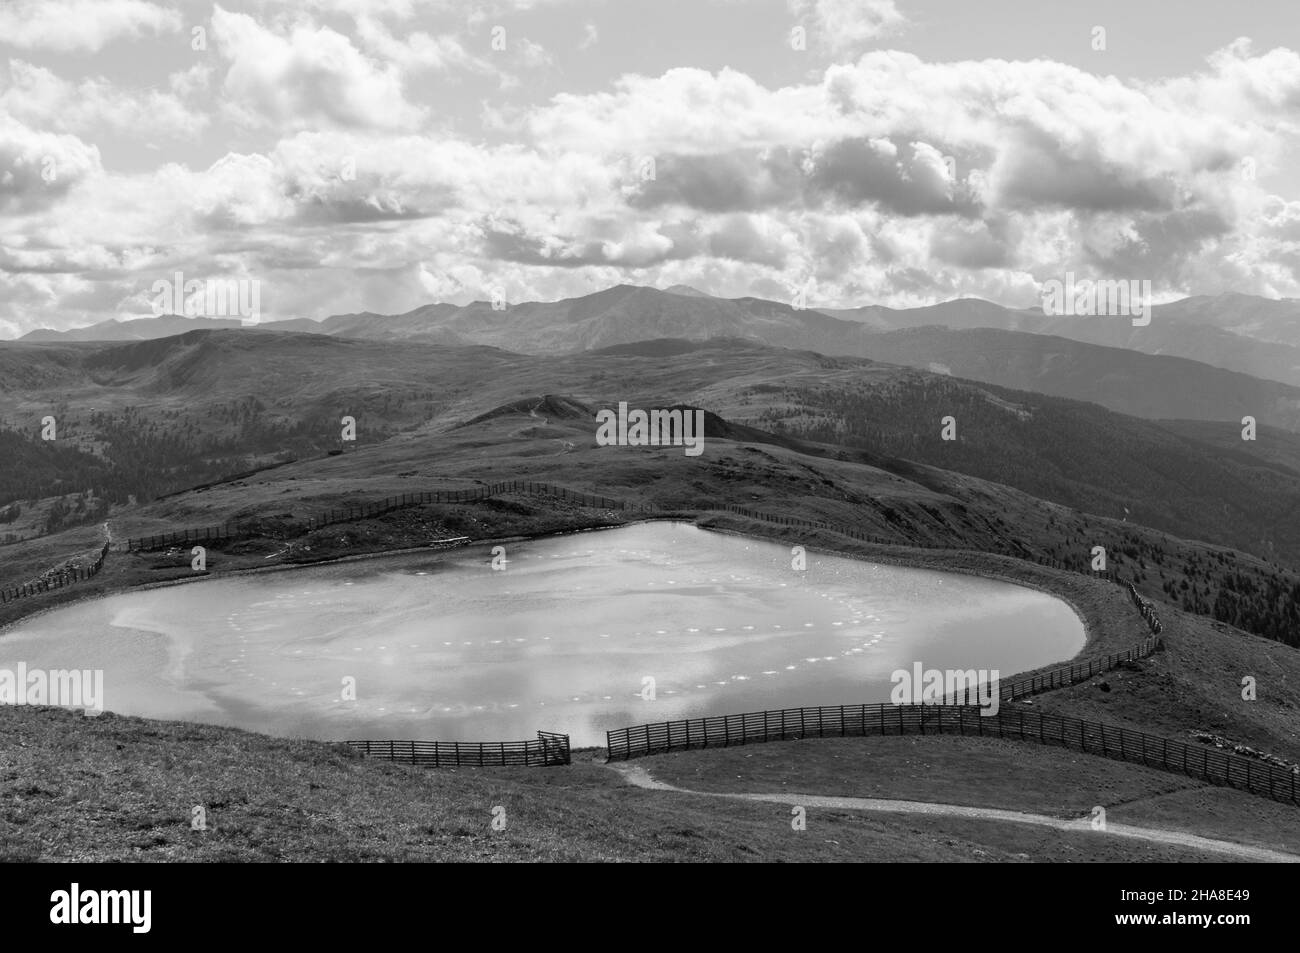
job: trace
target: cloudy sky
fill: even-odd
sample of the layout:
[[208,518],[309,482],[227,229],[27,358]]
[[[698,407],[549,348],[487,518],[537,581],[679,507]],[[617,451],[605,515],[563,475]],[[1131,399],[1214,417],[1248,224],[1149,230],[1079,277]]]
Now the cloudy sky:
[[1027,0],[603,0],[225,0],[221,4],[140,0],[2,0],[0,13],[0,336],[152,315],[153,282],[172,277],[258,279],[264,320],[360,311],[401,312],[432,301],[560,299],[625,282],[786,299],[803,286],[810,306],[915,305],[974,295],[1021,307],[1036,303],[1041,282],[1064,275],[1151,280],[1158,299],[1232,291],[1300,297],[1300,21],[1293,2],[1101,0],[1066,5]]

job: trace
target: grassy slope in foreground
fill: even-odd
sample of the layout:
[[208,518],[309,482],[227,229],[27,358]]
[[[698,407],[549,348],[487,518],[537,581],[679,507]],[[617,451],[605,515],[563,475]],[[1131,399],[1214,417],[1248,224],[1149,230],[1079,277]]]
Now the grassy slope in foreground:
[[[476,860],[626,861],[855,860],[886,861],[1176,861],[1224,859],[1218,854],[1002,822],[813,810],[805,833],[791,831],[788,808],[777,804],[749,804],[631,788],[606,766],[583,759],[569,768],[425,770],[361,759],[336,746],[283,740],[215,727],[19,707],[0,712],[3,725],[0,858],[11,860],[361,861]],[[1014,809],[1044,800],[1025,791],[1063,790],[1122,789],[1129,801],[1163,797],[1185,788],[1170,776],[1042,749],[1018,753],[1015,784],[977,798]],[[1228,835],[1267,843],[1269,827],[1287,822],[1286,808],[1235,792],[1213,792],[1212,801],[1236,820]],[[1172,829],[1198,830],[1200,805],[1175,802],[1159,821]],[[889,773],[906,774],[908,752],[864,744],[856,750],[877,767],[899,758]],[[953,749],[935,754],[969,760],[973,778],[998,774],[983,752]],[[738,775],[753,748],[712,752],[714,769]],[[794,743],[813,760],[844,756],[849,744]],[[935,785],[927,800],[960,801],[974,789]],[[208,830],[191,829],[193,806],[205,806]],[[506,830],[492,831],[493,807],[506,808]],[[684,756],[665,756],[656,766]]]

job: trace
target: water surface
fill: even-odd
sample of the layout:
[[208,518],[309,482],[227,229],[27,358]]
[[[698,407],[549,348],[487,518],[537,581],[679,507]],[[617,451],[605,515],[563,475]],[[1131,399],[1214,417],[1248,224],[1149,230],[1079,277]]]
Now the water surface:
[[[487,546],[239,577],[104,597],[37,616],[0,637],[0,667],[104,669],[105,708],[125,714],[226,724],[278,735],[321,739],[384,738],[521,741],[541,729],[570,733],[575,745],[603,744],[605,729],[643,722],[762,709],[889,700],[891,672],[920,660],[926,668],[999,669],[1003,677],[1073,656],[1084,644],[1083,624],[1064,602],[1035,590],[970,576],[896,567],[809,553],[806,572],[794,571],[789,546],[707,532],[685,523],[654,522],[508,545],[504,570],[494,571]],[[345,678],[355,679],[357,700],[342,700]]]

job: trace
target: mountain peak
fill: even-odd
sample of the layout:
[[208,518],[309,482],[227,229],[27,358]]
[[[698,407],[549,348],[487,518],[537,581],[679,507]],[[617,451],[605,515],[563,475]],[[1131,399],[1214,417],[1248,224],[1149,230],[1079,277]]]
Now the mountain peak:
[[712,298],[714,296],[701,291],[691,286],[683,284],[676,284],[662,290],[668,293],[686,297]]

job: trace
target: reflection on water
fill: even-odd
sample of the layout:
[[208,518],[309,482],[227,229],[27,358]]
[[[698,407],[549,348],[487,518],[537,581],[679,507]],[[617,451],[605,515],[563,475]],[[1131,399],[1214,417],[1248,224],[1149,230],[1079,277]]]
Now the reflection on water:
[[[37,617],[0,638],[0,667],[103,668],[106,709],[128,714],[229,724],[278,735],[323,739],[392,738],[519,741],[542,729],[571,733],[575,746],[604,743],[604,730],[641,722],[791,706],[888,701],[891,672],[919,661],[932,668],[999,669],[1003,677],[1074,655],[1084,643],[1083,624],[1063,602],[1033,590],[968,576],[885,566],[809,553],[806,572],[793,571],[788,546],[705,532],[689,524],[656,522],[507,546],[507,568],[493,572],[488,546],[229,579],[107,597]],[[355,678],[357,701],[342,701],[344,679]]]

